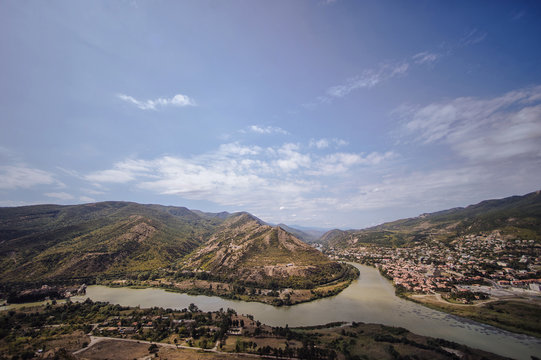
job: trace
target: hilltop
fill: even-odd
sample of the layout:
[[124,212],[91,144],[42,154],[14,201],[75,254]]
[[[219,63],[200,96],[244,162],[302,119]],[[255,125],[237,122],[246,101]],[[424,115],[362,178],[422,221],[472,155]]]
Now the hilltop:
[[403,219],[360,230],[342,230],[334,229],[324,234],[318,241],[329,247],[344,248],[361,244],[371,244],[381,246],[407,246],[417,243],[432,241],[448,242],[459,236],[472,235],[485,232],[499,231],[503,236],[512,236],[519,239],[534,239],[541,240],[541,192],[538,191],[521,196],[513,196],[501,199],[483,201],[478,204],[431,213],[426,213],[414,218]]
[[126,202],[104,202],[99,203],[69,206],[44,205],[10,208],[0,208],[0,282],[13,281],[21,282],[32,281],[42,281],[48,279],[66,279],[91,278],[101,274],[118,275],[155,269],[166,266],[189,253],[203,242],[220,222],[220,220],[203,218],[185,208],[153,205],[143,205]]
[[[64,206],[56,205],[43,205],[7,208],[0,208],[0,284],[4,289],[38,287],[44,284],[64,285],[78,283],[100,283],[116,285],[162,286],[180,291],[201,292],[239,298],[246,296],[251,300],[262,300],[277,304],[298,302],[335,293],[345,287],[357,274],[348,266],[332,261],[282,228],[269,226],[248,213],[207,213],[182,207],[140,204],[128,202],[102,202],[89,204]],[[285,288],[298,289],[286,292],[276,291]],[[318,291],[317,286],[325,286],[324,290]]]
[[233,216],[224,221],[218,228],[215,234],[198,249],[188,256],[183,269],[207,271],[212,274],[220,274],[220,278],[231,281],[236,280],[257,284],[266,284],[277,283],[283,286],[309,288],[335,280],[343,276],[347,269],[345,265],[330,261],[327,257],[317,250],[303,242],[279,226],[273,227],[265,224],[260,220],[247,213],[242,213],[237,216]]

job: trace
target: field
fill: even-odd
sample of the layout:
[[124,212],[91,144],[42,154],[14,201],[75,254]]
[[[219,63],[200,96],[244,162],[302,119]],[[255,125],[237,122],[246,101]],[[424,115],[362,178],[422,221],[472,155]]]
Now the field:
[[412,296],[410,299],[435,309],[498,327],[514,332],[521,333],[537,337],[541,337],[541,306],[538,302],[515,300],[509,300],[487,301],[477,304],[470,305],[460,304],[454,304],[443,300],[428,296]]
[[173,360],[196,360],[203,359],[207,360],[222,359],[235,359],[239,358],[248,359],[255,359],[260,357],[252,356],[239,356],[231,354],[225,354],[206,352],[196,349],[187,349],[166,347],[158,344],[155,351],[149,351],[150,345],[147,343],[140,343],[111,339],[102,341],[75,355],[77,359],[86,360],[101,360],[105,359],[126,360],[151,358],[155,358]]

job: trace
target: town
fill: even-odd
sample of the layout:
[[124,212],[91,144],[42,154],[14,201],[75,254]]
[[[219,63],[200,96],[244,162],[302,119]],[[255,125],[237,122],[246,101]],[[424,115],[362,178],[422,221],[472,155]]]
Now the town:
[[521,240],[502,235],[498,230],[487,234],[468,235],[457,238],[448,243],[433,240],[408,247],[385,247],[363,244],[355,248],[344,249],[328,248],[324,251],[335,259],[352,260],[378,268],[383,275],[393,281],[398,294],[404,292],[419,294],[440,294],[444,297],[466,303],[491,297],[510,297],[517,296],[537,298],[541,296],[540,288],[541,280],[541,245],[533,240]]

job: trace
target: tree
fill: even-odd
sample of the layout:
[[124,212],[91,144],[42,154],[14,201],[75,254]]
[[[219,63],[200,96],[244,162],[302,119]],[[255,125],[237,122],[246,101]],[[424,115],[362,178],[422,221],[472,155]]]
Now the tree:
[[153,354],[158,352],[158,346],[155,344],[151,344],[148,349],[149,353]]

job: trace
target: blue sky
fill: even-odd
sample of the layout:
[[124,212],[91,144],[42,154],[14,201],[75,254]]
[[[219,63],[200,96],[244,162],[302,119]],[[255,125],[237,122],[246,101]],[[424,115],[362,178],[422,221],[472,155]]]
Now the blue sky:
[[420,214],[541,189],[541,5],[536,1],[147,1],[6,1],[0,2],[0,207],[44,203],[72,204],[109,200],[121,200],[182,206],[207,211],[248,211],[266,221],[329,228],[359,228]]

